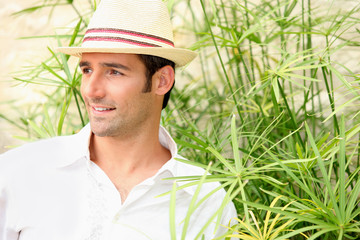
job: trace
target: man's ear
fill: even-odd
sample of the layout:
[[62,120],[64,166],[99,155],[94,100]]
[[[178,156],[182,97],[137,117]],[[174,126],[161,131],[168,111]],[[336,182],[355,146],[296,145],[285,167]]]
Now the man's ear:
[[158,70],[156,74],[155,73],[156,79],[153,79],[153,82],[155,82],[155,93],[159,95],[164,95],[170,90],[174,83],[175,79],[175,73],[173,68],[169,65],[167,65]]

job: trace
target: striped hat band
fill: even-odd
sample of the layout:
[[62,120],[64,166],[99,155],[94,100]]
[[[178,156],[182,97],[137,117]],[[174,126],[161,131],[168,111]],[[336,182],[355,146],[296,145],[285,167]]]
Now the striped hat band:
[[110,41],[119,42],[132,45],[143,47],[174,47],[174,43],[170,40],[164,38],[149,34],[121,29],[117,29],[109,28],[111,29],[101,28],[94,29],[88,29],[82,42],[91,41]]

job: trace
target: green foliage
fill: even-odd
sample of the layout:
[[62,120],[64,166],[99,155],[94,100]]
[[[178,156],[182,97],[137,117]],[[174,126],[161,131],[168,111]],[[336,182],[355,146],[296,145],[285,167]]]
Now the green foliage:
[[[197,40],[191,48],[199,52],[199,71],[183,70],[176,76],[184,83],[182,87],[173,90],[170,105],[162,114],[162,124],[170,130],[180,147],[181,154],[197,166],[202,166],[213,174],[175,179],[179,181],[189,181],[179,188],[197,185],[199,190],[202,185],[212,181],[220,181],[227,192],[222,208],[232,199],[239,213],[236,225],[226,226],[229,230],[227,237],[235,236],[240,239],[360,239],[360,166],[359,75],[351,70],[347,61],[342,62],[334,60],[345,50],[359,46],[359,5],[355,5],[350,9],[334,9],[333,5],[340,1],[326,2],[323,7],[311,0],[243,1],[219,0],[182,1],[167,1],[173,17],[182,17],[183,25],[176,28],[178,32],[186,33]],[[75,132],[88,121],[79,92],[81,74],[76,69],[72,72],[68,57],[49,50],[49,58],[37,66],[19,72],[15,79],[24,83],[47,85],[49,90],[43,93],[47,102],[27,109],[28,114],[20,113],[18,119],[12,119],[0,114],[7,121],[26,133],[24,137],[30,140]],[[60,45],[76,45],[80,43],[90,14],[96,6],[95,2],[89,1],[87,14],[80,14],[73,1],[59,2],[44,1],[41,7],[32,7],[19,13],[25,13],[45,7],[66,4],[78,13],[77,26],[66,34],[45,37],[56,38]],[[196,193],[184,223],[182,239],[186,239],[186,227],[191,214],[203,200]],[[169,193],[172,197],[170,215],[174,216],[176,203],[174,196],[179,187],[174,186],[173,190]],[[220,208],[208,222],[217,221],[222,209]],[[172,218],[169,223],[175,240],[175,223]],[[197,239],[202,239],[200,231]]]

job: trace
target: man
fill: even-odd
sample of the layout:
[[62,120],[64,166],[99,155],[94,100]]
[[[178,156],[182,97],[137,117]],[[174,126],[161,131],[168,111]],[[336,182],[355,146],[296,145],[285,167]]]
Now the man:
[[[161,110],[165,106],[174,82],[174,66],[182,66],[190,62],[196,55],[191,51],[175,48],[173,44],[171,26],[167,10],[161,0],[102,0],[89,25],[81,47],[59,48],[60,52],[80,57],[80,67],[83,74],[81,91],[91,123],[75,135],[59,137],[28,144],[0,156],[0,239],[4,240],[97,239],[109,240],[114,239],[170,239],[171,235],[185,239],[211,239],[224,233],[228,229],[216,223],[219,214],[221,224],[228,225],[231,218],[236,216],[235,208],[231,202],[225,206],[221,206],[225,196],[225,191],[221,190],[211,195],[201,204],[201,199],[220,186],[218,183],[203,184],[196,203],[200,203],[188,219],[187,212],[196,194],[196,186],[185,187],[177,190],[172,199],[170,195],[158,196],[164,193],[169,192],[175,187],[182,187],[184,183],[177,183],[168,178],[183,176],[197,176],[205,174],[204,170],[178,161],[177,147],[167,131],[159,126]],[[175,199],[175,209],[170,215],[170,204]]]

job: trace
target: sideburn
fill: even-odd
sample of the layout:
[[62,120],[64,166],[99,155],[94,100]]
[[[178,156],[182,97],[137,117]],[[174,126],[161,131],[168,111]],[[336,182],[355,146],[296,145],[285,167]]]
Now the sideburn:
[[145,93],[151,92],[152,88],[152,76],[150,76],[150,74],[148,70],[146,70],[146,82],[145,84],[142,92]]

